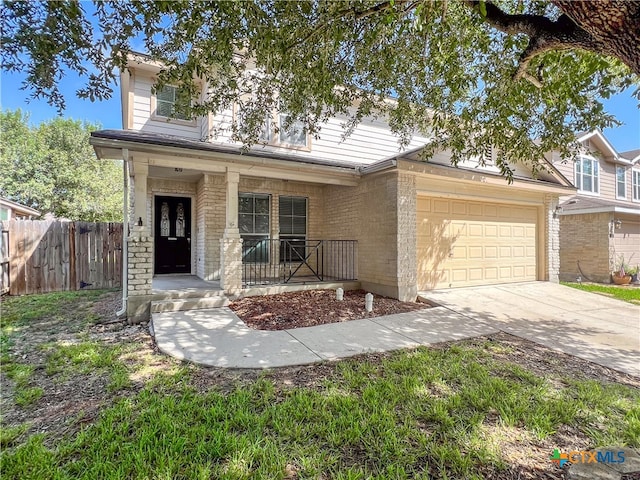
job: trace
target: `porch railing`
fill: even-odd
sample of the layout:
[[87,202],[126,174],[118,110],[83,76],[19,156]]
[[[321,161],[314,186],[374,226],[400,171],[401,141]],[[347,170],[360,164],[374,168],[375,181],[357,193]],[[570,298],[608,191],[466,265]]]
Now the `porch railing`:
[[244,238],[242,250],[243,286],[298,283],[306,283],[357,280],[357,240],[319,240],[297,239]]

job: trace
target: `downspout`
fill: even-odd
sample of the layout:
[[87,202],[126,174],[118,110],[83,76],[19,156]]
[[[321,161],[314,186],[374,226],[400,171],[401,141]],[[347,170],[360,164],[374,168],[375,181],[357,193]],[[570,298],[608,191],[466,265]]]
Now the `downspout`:
[[116,314],[117,318],[123,319],[126,318],[128,295],[128,250],[129,208],[129,189],[128,156],[128,149],[123,149],[123,187],[124,191],[123,198],[123,221],[122,244],[122,308]]

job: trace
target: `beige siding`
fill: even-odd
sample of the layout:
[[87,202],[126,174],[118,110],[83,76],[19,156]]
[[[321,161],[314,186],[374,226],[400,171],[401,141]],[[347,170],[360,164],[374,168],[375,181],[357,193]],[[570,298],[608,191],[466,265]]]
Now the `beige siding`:
[[[607,200],[625,201],[630,204],[633,204],[631,195],[632,175],[630,166],[625,166],[626,190],[626,197],[623,199],[616,196],[617,181],[616,176],[616,168],[620,164],[613,163],[613,159],[609,157],[602,157],[597,158],[599,165],[599,192],[596,196],[602,199]],[[550,157],[554,166],[568,179],[573,183],[575,180],[575,169],[573,160],[563,161],[555,151]],[[580,195],[593,195],[588,193],[576,192]]]
[[615,218],[621,221],[621,225],[619,229],[615,229],[613,238],[611,238],[612,250],[616,263],[622,254],[626,262],[632,267],[640,265],[640,219],[636,216],[620,214],[616,214]]
[[151,88],[153,84],[151,77],[147,77],[137,73],[134,78],[133,126],[134,130],[156,133],[171,135],[175,135],[191,139],[200,139],[202,135],[201,127],[202,119],[197,119],[194,125],[185,125],[177,121],[162,119],[156,119],[152,118]]
[[[364,164],[370,164],[385,158],[400,154],[404,151],[417,148],[427,143],[428,139],[422,136],[415,136],[407,148],[401,148],[398,137],[391,134],[388,126],[380,120],[364,120],[349,137],[343,140],[344,130],[340,124],[346,122],[345,118],[331,118],[327,123],[323,124],[317,138],[310,138],[310,149],[293,149],[271,146],[255,145],[252,150],[275,152],[285,155],[289,154],[304,157],[319,158],[330,161],[349,162]],[[240,145],[231,142],[231,123],[233,119],[231,111],[226,111],[213,117],[212,138],[209,140],[213,143]],[[213,128],[220,128],[216,136]]]
[[615,188],[616,184],[616,165],[608,162],[603,159],[599,159],[600,171],[599,175],[600,177],[600,197],[606,199],[615,200],[616,198]]

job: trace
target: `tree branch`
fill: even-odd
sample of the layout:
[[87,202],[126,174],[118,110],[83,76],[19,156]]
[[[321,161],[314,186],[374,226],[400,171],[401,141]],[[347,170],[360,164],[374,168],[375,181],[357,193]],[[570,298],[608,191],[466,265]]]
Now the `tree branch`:
[[[517,70],[514,74],[514,80],[522,78],[532,78],[526,71],[531,60],[535,57],[543,53],[554,50],[584,49],[600,53],[605,53],[603,44],[566,15],[562,15],[555,21],[540,15],[520,14],[514,15],[506,13],[493,3],[485,2],[486,14],[484,18],[487,23],[498,30],[510,35],[523,34],[529,36],[529,43],[520,56]],[[465,4],[479,13],[481,0],[465,0]]]

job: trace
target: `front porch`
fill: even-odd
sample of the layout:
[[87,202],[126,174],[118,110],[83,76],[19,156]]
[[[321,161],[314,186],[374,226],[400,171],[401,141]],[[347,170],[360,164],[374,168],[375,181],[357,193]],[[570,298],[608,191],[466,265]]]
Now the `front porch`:
[[174,274],[165,274],[152,277],[151,313],[158,313],[176,311],[197,310],[220,307],[228,305],[230,301],[241,297],[265,295],[306,290],[343,288],[345,290],[352,290],[360,288],[360,282],[356,280],[346,281],[335,281],[328,278],[324,281],[314,280],[308,277],[297,277],[295,282],[287,283],[275,283],[256,285],[247,285],[237,293],[232,295],[225,293],[218,281],[206,281],[194,275]]

